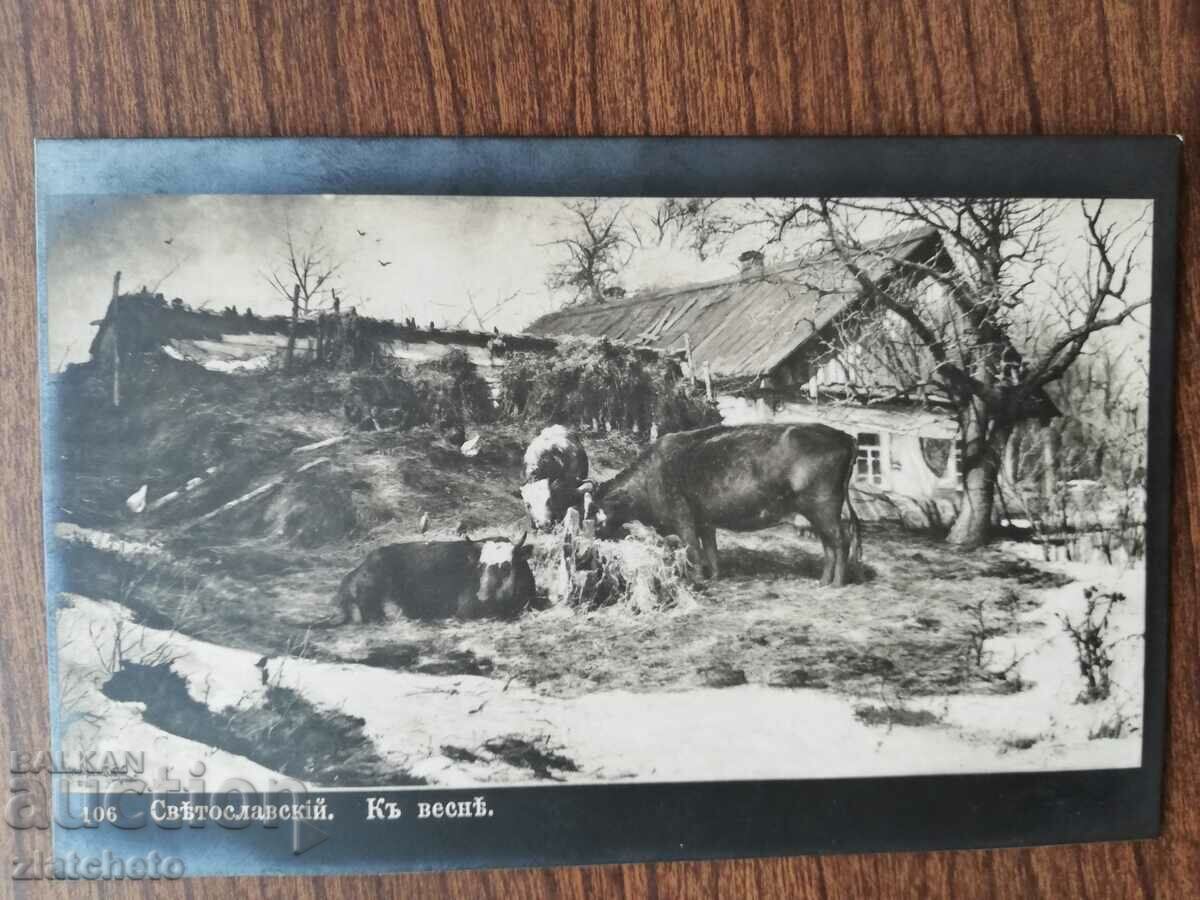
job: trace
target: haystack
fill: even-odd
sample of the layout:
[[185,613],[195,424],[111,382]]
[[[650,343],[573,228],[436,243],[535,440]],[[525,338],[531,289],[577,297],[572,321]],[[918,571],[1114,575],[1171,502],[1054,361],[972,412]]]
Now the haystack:
[[684,548],[675,537],[664,538],[636,522],[626,528],[627,536],[619,540],[595,539],[589,528],[580,526],[578,512],[573,509],[550,541],[543,542],[536,550],[532,563],[537,581],[549,585],[550,603],[585,610],[616,606],[637,614],[655,611],[689,609],[697,604],[690,587],[690,566]]

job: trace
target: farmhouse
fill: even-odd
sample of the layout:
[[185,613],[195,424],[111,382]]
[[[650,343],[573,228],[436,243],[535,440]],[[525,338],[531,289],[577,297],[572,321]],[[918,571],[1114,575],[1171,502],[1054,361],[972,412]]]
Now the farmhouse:
[[[901,518],[927,524],[951,517],[960,491],[958,425],[952,405],[932,392],[908,393],[853,345],[835,354],[832,341],[863,295],[833,255],[795,260],[768,269],[758,251],[747,251],[739,256],[740,270],[734,277],[676,288],[651,291],[607,303],[570,308],[538,318],[526,330],[534,335],[606,337],[651,347],[681,356],[686,373],[707,383],[725,422],[821,422],[856,435],[859,445],[855,479],[856,497],[870,518]],[[860,261],[876,281],[900,276],[898,259],[935,266],[952,266],[935,229],[921,228],[872,242]],[[1057,414],[1044,396],[1045,415]]]
[[542,337],[420,325],[413,320],[399,321],[360,316],[352,309],[337,313],[327,311],[299,318],[294,326],[285,315],[259,316],[250,311],[193,309],[178,298],[172,300],[144,288],[135,292],[120,294],[118,272],[112,298],[103,319],[99,321],[90,348],[91,359],[113,373],[114,397],[118,397],[121,373],[136,367],[144,354],[160,353],[216,372],[249,373],[277,365],[292,341],[295,360],[330,360],[330,353],[349,354],[343,362],[350,367],[362,366],[378,358],[414,363],[436,360],[453,349],[463,350],[493,388],[508,352],[552,351],[556,341]]

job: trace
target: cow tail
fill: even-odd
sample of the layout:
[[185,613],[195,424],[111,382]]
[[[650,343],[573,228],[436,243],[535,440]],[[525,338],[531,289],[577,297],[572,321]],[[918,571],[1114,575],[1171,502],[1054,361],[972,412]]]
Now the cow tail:
[[851,452],[845,478],[844,495],[844,502],[848,515],[850,544],[848,550],[849,559],[857,566],[861,564],[862,558],[862,535],[861,522],[853,506],[851,499],[851,486],[855,470],[858,448],[857,438],[852,438]]

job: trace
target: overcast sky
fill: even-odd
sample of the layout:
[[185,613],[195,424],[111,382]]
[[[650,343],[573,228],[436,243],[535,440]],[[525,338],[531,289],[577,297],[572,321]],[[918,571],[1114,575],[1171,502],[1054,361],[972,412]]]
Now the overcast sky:
[[[281,240],[288,224],[299,237],[320,230],[332,258],[342,263],[337,279],[344,307],[356,306],[362,314],[383,318],[414,317],[420,324],[476,326],[468,296],[490,326],[516,331],[560,302],[544,285],[560,251],[547,244],[564,233],[562,201],[551,198],[364,196],[191,196],[72,197],[48,211],[47,290],[49,305],[49,361],[52,369],[85,359],[92,334],[108,303],[114,271],[121,270],[123,291],[144,285],[196,307],[252,309],[259,314],[284,313],[288,306],[269,286],[263,274],[280,264]],[[651,245],[635,251],[620,280],[627,291],[720,278],[737,272],[736,253],[756,242],[751,235],[703,262],[681,247]],[[1110,201],[1110,212],[1118,219],[1138,214],[1145,201]],[[629,200],[631,217],[652,210],[657,200]],[[1082,225],[1077,214],[1062,224],[1068,231]],[[518,298],[489,314],[498,301],[515,293]]]

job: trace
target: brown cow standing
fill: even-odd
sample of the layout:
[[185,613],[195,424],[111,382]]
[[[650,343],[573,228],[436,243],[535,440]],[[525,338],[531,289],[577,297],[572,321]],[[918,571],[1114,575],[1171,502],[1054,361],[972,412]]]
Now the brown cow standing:
[[[680,537],[705,575],[717,577],[716,527],[742,531],[759,530],[803,514],[821,540],[825,551],[821,584],[843,585],[846,581],[848,557],[858,552],[859,524],[847,494],[858,450],[853,436],[820,424],[765,425],[721,426],[670,434],[648,447],[634,463],[606,483],[595,485],[587,481],[580,487],[587,516],[595,518],[599,536],[612,536],[620,526],[635,520]],[[842,527],[842,507],[849,509],[850,529]]]

